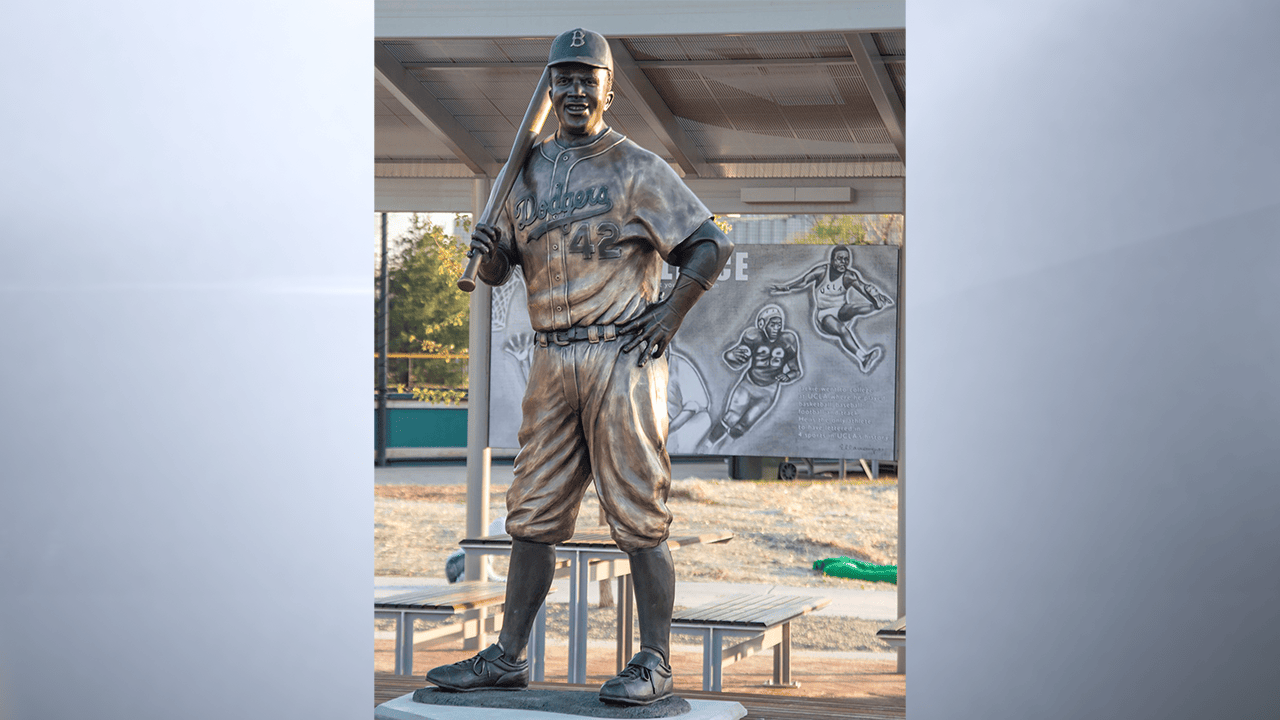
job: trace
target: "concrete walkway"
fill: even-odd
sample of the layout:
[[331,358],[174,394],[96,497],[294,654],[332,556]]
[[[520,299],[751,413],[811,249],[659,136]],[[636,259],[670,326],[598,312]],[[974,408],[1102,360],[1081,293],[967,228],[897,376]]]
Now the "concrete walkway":
[[[676,601],[678,605],[688,607],[699,605],[727,595],[747,593],[761,594],[812,595],[833,598],[833,603],[813,614],[819,615],[857,618],[890,622],[896,619],[896,592],[833,587],[822,588],[711,582],[677,582]],[[394,576],[375,576],[374,597],[379,598],[424,587],[447,585],[446,579]],[[569,583],[561,580],[548,598],[551,603],[569,603]],[[590,603],[598,603],[598,583],[592,583],[589,592]]]

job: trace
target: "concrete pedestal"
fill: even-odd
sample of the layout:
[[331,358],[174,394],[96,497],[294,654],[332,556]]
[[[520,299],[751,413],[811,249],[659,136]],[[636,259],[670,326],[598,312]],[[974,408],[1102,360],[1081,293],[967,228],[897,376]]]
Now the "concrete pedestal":
[[416,701],[411,693],[382,704],[375,709],[375,720],[581,720],[585,717],[604,718],[648,718],[669,717],[681,720],[737,720],[747,714],[741,703],[718,701],[671,699],[648,706],[628,707],[600,703],[595,692],[563,690],[525,690],[516,692],[482,691],[474,693],[439,693],[449,704],[436,704]]

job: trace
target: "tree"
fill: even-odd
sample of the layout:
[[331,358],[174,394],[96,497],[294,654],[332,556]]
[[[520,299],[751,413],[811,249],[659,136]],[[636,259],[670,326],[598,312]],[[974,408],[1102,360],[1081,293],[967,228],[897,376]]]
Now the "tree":
[[[397,238],[395,250],[389,252],[390,315],[389,322],[389,353],[465,354],[468,348],[469,296],[456,288],[456,280],[464,269],[465,251],[441,226],[431,223],[426,217],[415,214],[411,219],[410,229]],[[408,385],[428,385],[458,387],[466,384],[467,368],[465,359],[452,361],[419,359],[412,362],[412,377],[407,377]]]
[[885,215],[822,215],[817,217],[814,226],[805,234],[792,238],[789,242],[795,244],[826,244],[875,245],[885,244],[902,245],[902,215],[883,214]]

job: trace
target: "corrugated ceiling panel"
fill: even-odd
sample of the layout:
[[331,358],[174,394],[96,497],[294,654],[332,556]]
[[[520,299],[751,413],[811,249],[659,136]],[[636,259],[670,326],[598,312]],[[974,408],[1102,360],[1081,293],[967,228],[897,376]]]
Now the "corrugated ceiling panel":
[[852,129],[852,133],[854,137],[858,142],[866,144],[884,144],[891,143],[892,139],[888,131],[882,128],[862,128]]
[[898,31],[871,33],[879,50],[882,55],[905,55],[905,31],[899,29]]
[[731,127],[727,117],[717,105],[702,105],[682,108],[680,112],[673,111],[678,120],[685,119],[700,123],[722,127]]
[[807,34],[771,34],[732,36],[698,35],[689,36],[632,38],[623,41],[637,60],[699,60],[777,58],[848,58],[850,54],[843,37],[836,33],[811,33]]
[[779,137],[794,138],[795,136],[790,127],[786,122],[781,113],[749,114],[745,113],[737,114],[730,113],[735,128],[741,131],[756,134]]
[[793,128],[802,128],[814,130],[827,129],[846,129],[846,123],[839,112],[829,107],[797,107],[787,107],[786,114],[787,119]]
[[819,95],[800,95],[776,98],[778,105],[784,107],[810,107],[833,106],[837,105],[837,101],[830,93],[826,93]]
[[704,149],[714,146],[714,139],[711,133],[711,128],[709,127],[712,123],[701,120],[676,116],[676,121],[690,138],[700,147]]
[[749,114],[756,115],[769,114],[781,118],[781,114],[777,109],[778,105],[768,100],[747,96],[730,98],[718,98],[718,104],[729,117],[735,120],[740,115]]
[[444,55],[442,59],[450,59],[454,61],[498,61],[511,59],[503,51],[495,40],[472,38],[448,38],[435,41]]
[[610,107],[609,112],[615,115],[628,116],[639,116],[639,112],[629,98],[615,88],[615,92],[614,99]]
[[795,131],[796,136],[803,139],[824,141],[831,142],[849,142],[853,140],[853,137],[848,129],[842,126],[838,128],[818,129],[810,129],[796,128]]
[[652,81],[656,78],[660,78],[673,81],[701,81],[701,75],[695,70],[679,68],[650,68],[643,70]]
[[439,98],[439,102],[456,117],[482,115],[499,116],[500,112],[491,102],[483,98]]
[[417,40],[415,41],[386,41],[381,44],[396,58],[403,63],[410,62],[423,62],[449,60],[448,56],[443,53],[434,40]]
[[671,37],[649,37],[641,38],[624,39],[623,43],[636,60],[688,59],[678,41]]
[[846,107],[842,108],[840,114],[849,128],[854,131],[869,129],[884,129],[884,124],[877,108],[871,103],[867,107],[856,109]]
[[473,136],[497,158],[505,158],[509,153],[515,138],[515,133],[512,128],[504,132],[492,131],[472,131]]
[[430,94],[439,99],[450,98],[464,98],[477,99],[485,97],[484,93],[462,75],[454,73],[442,74],[438,73],[431,76],[433,80],[426,80],[421,83]]
[[742,37],[743,43],[752,54],[745,57],[778,58],[794,58],[813,57],[815,54],[805,40],[803,36],[791,34],[785,35],[754,35]]
[[469,116],[458,115],[454,117],[463,127],[472,132],[505,132],[514,134],[514,126],[506,117],[498,115],[491,115]]
[[892,64],[886,66],[890,77],[904,107],[906,106],[905,95],[905,64]]
[[805,36],[805,40],[813,51],[814,56],[826,58],[844,58],[852,57],[847,44],[842,34],[832,33],[816,33]]
[[758,51],[745,47],[740,37],[726,36],[686,36],[677,39],[689,59],[698,60],[753,58],[760,57]]
[[703,102],[712,99],[711,91],[703,80],[668,80],[660,78],[651,81],[669,105],[691,102]]
[[498,42],[505,55],[515,62],[545,62],[548,57],[552,38],[518,38],[514,39],[505,39]]
[[[744,98],[763,99],[761,94],[752,92],[732,84],[727,83],[717,79],[708,77],[705,82],[714,97],[718,99],[731,99]],[[767,97],[767,90],[764,96]]]

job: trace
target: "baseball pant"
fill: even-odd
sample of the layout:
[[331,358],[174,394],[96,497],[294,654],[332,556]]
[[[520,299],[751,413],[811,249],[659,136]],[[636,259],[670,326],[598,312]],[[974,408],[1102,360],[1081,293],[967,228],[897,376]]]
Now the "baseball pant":
[[668,365],[665,356],[637,367],[639,349],[623,355],[624,338],[592,344],[586,341],[534,347],[519,436],[521,448],[515,462],[514,480],[506,495],[507,511],[506,531],[514,538],[553,545],[571,538],[582,498],[593,477],[612,535],[619,548],[628,553],[657,546],[667,538],[672,516],[665,504],[670,488],[670,460],[666,450]]

